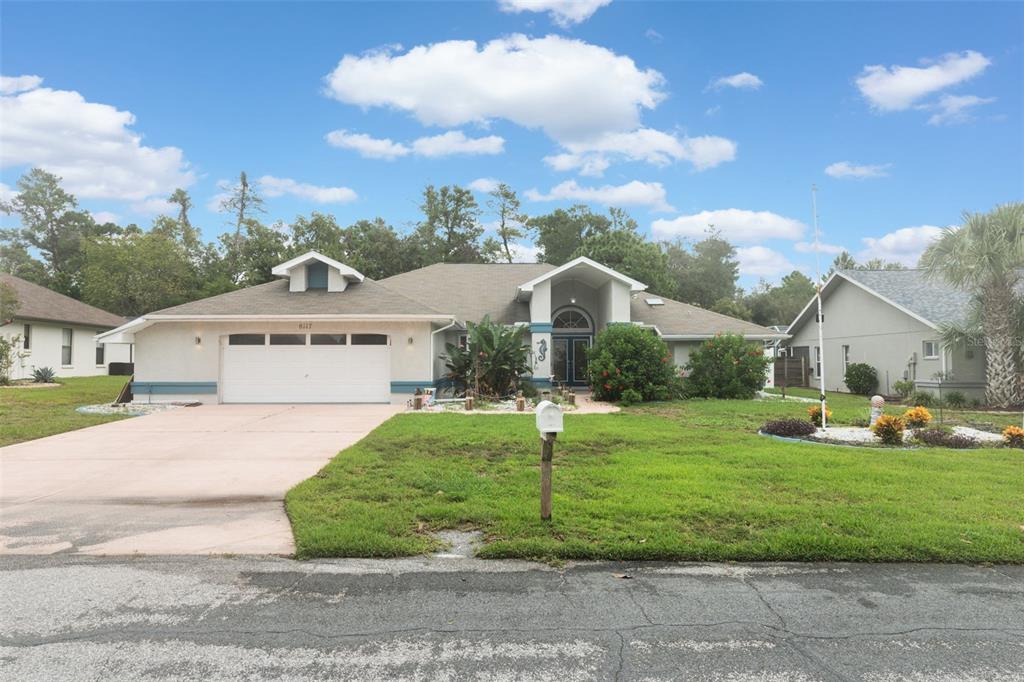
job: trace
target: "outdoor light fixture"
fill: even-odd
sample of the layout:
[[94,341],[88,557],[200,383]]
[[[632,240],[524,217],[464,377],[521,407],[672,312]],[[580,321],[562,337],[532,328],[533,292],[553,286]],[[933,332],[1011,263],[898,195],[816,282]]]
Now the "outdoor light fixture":
[[201,337],[199,336],[195,336],[195,345],[199,346],[200,344],[201,346]]
[[414,341],[413,337],[408,337],[408,344],[411,345],[415,342]]
[[576,294],[576,286],[574,278],[573,280],[570,280],[571,291],[570,294],[570,303],[574,305],[577,303]]

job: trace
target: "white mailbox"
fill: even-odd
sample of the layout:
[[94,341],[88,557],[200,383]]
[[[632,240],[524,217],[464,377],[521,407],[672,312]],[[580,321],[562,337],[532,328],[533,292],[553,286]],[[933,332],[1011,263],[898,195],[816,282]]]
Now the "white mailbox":
[[536,417],[536,424],[537,428],[540,433],[559,433],[563,432],[563,413],[561,408],[556,404],[550,401],[545,400],[540,402],[535,409]]

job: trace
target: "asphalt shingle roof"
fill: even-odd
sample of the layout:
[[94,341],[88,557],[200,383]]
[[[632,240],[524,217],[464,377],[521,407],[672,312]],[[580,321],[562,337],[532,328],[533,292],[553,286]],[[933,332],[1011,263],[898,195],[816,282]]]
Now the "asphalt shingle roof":
[[119,316],[9,274],[0,273],[0,283],[10,286],[14,291],[19,304],[15,314],[15,318],[76,324],[95,327],[102,330],[114,328],[124,323],[125,319]]
[[288,279],[279,279],[273,281],[157,311],[151,314],[158,315],[189,316],[198,315],[290,315],[313,314],[328,315],[391,314],[398,315],[441,314],[441,312],[383,286],[377,282],[367,279],[360,283],[350,283],[344,292],[329,292],[325,290],[310,290],[303,292],[290,292]]
[[[754,336],[780,335],[780,332],[749,322],[710,311],[702,308],[663,297],[659,297],[644,293],[634,294],[631,304],[631,317],[633,321],[656,326],[662,335],[670,336],[677,335],[685,336],[713,335],[719,333],[730,333]],[[649,305],[645,300],[649,298],[658,298],[663,301],[662,305]]]
[[970,294],[955,288],[941,281],[927,278],[923,270],[844,270],[840,271],[843,276],[862,284],[876,293],[936,325],[947,323],[958,324],[965,322],[971,299]]
[[516,301],[517,287],[556,268],[551,264],[436,264],[380,280],[380,284],[434,308],[452,313],[461,321],[478,321],[489,314],[492,321],[502,324],[529,321],[529,305]]

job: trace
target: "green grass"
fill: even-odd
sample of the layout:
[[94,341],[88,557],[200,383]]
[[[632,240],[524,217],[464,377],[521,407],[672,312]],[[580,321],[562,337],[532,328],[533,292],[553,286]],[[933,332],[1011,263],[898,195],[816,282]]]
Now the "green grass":
[[48,388],[0,388],[0,447],[120,419],[125,417],[118,415],[86,415],[75,412],[75,408],[83,405],[113,402],[127,378],[122,376],[96,376],[58,379],[60,386]]
[[[481,529],[486,537],[480,556],[492,558],[655,560],[749,560],[982,561],[1024,563],[1024,451],[1003,449],[953,450],[908,450],[840,447],[784,442],[758,436],[754,431],[768,418],[805,415],[806,405],[786,402],[694,401],[649,405],[610,415],[566,415],[566,431],[557,441],[554,468],[554,518],[550,524],[539,521],[539,442],[530,416],[401,415],[391,419],[286,495],[300,557],[414,555],[438,547],[428,531],[446,528]],[[864,400],[834,405],[839,420],[864,417]]]
[[[952,426],[961,425],[999,433],[1008,425],[1020,426],[1022,422],[1021,411],[986,411],[974,409],[953,409],[945,406],[941,413],[944,424]],[[866,420],[868,416],[868,399],[863,396],[852,395],[847,393],[827,392],[827,401],[837,423],[850,423],[855,419]],[[787,388],[787,395],[818,399],[819,394],[816,389],[798,388]],[[902,414],[910,406],[897,404],[888,404],[884,412],[896,415]],[[940,416],[939,407],[929,407],[936,425]],[[779,393],[780,389],[766,389],[771,393]]]

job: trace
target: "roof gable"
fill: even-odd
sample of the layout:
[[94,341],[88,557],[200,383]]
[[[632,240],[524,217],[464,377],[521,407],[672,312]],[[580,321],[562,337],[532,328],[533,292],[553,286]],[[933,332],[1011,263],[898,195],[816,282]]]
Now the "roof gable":
[[20,319],[76,324],[104,329],[114,328],[124,323],[124,318],[38,285],[6,273],[0,273],[0,282],[11,287],[14,291],[18,301],[18,305],[14,317]]
[[[581,256],[519,285],[517,289],[517,296],[523,300],[528,300],[532,293],[535,286],[543,282],[557,279],[564,275],[571,276],[586,281],[588,277],[577,274],[582,270],[596,273],[598,277],[614,279],[628,285],[633,292],[643,291],[647,289],[647,285],[631,278],[611,268],[586,257]],[[588,285],[594,286],[589,281]]]
[[351,281],[361,282],[365,279],[364,275],[353,268],[319,253],[315,251],[309,251],[271,268],[271,273],[275,276],[288,277],[295,268],[307,265],[312,262],[319,262],[324,264],[329,268],[336,270],[342,276]]

